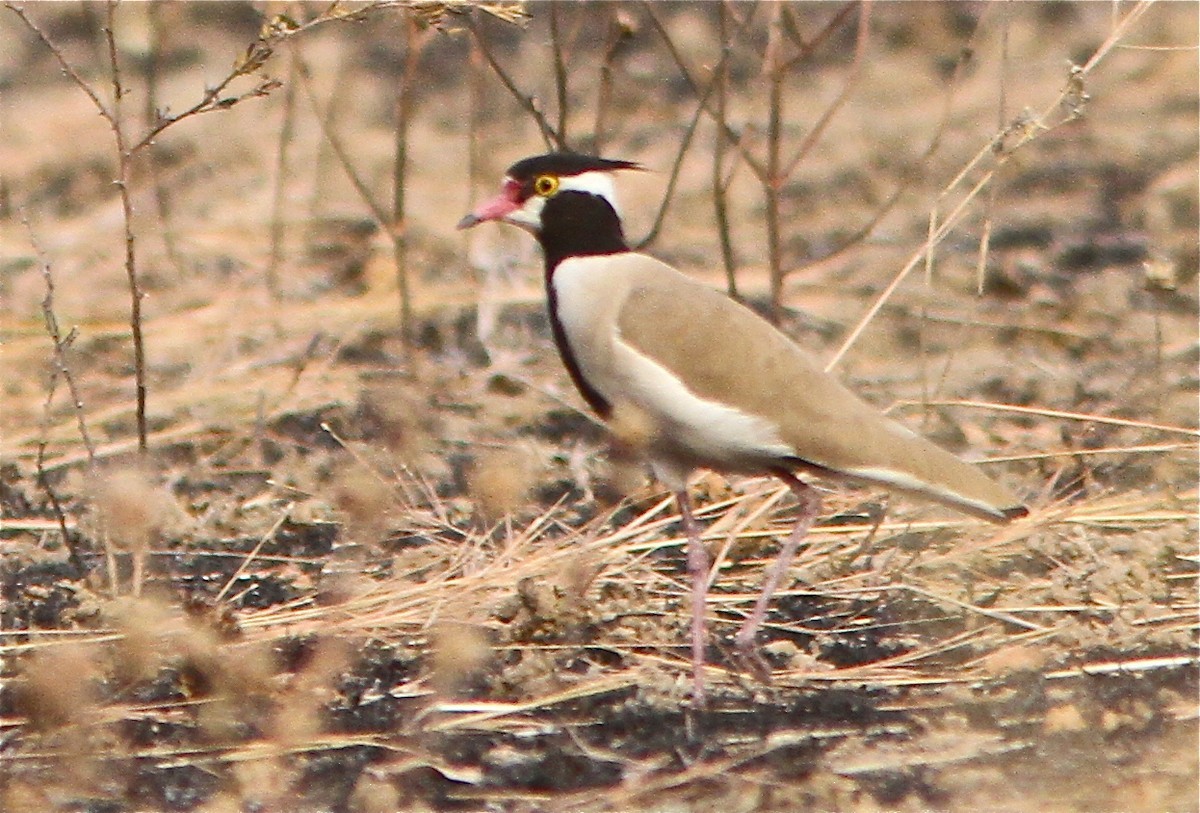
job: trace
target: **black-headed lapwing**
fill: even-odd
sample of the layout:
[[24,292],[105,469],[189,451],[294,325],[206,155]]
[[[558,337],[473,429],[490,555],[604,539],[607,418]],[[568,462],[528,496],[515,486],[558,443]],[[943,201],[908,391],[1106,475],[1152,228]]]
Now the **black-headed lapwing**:
[[561,358],[583,398],[607,423],[619,443],[642,452],[657,477],[676,495],[688,541],[687,561],[692,583],[692,658],[696,701],[704,700],[705,596],[710,564],[687,493],[688,475],[701,467],[725,473],[778,476],[794,491],[800,506],[795,528],[767,573],[762,593],[734,640],[743,653],[751,656],[768,602],[821,506],[817,491],[797,478],[796,473],[881,487],[926,498],[990,521],[1005,522],[1029,513],[1015,495],[967,463],[877,412],[824,370],[815,359],[755,312],[654,258],[631,249],[625,240],[612,179],[613,171],[641,168],[636,163],[570,153],[552,153],[524,159],[509,167],[500,194],[460,220],[460,230],[488,221],[504,221],[529,231],[543,247],[550,323]]

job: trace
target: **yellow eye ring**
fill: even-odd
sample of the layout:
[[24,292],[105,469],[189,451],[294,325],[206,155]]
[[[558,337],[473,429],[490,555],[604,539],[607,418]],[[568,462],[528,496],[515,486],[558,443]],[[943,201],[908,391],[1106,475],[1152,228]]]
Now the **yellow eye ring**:
[[542,175],[535,180],[533,188],[536,194],[543,197],[548,197],[554,194],[557,190],[559,186],[559,181],[557,177],[549,175]]

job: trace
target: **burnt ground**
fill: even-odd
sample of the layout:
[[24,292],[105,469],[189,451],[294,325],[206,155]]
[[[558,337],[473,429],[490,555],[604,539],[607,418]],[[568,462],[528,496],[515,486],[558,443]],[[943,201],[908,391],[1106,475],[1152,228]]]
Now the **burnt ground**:
[[[689,697],[687,576],[675,507],[637,466],[613,454],[556,360],[541,299],[539,261],[526,236],[495,227],[462,238],[452,226],[513,160],[543,149],[537,128],[472,49],[457,17],[422,44],[407,180],[414,350],[399,330],[395,254],[329,141],[329,123],[364,186],[381,201],[390,195],[396,87],[403,76],[405,29],[398,10],[319,26],[291,41],[328,123],[323,129],[285,46],[262,67],[284,86],[172,126],[132,176],[147,348],[149,452],[138,455],[124,247],[111,137],[95,109],[11,10],[0,17],[0,366],[1,669],[2,809],[14,811],[767,810],[1197,811],[1197,655],[1196,650],[1197,84],[1195,7],[1163,3],[1124,21],[1133,5],[1034,4],[875,4],[864,62],[854,73],[854,7],[783,85],[788,156],[835,103],[827,126],[781,189],[787,332],[830,359],[879,295],[990,168],[997,171],[926,265],[922,259],[842,356],[836,374],[902,422],[975,460],[1031,500],[1033,516],[1003,529],[894,496],[835,488],[761,635],[771,681],[749,675],[731,655],[731,639],[793,514],[787,493],[772,482],[706,475],[694,487],[718,568],[711,594],[710,707],[697,710]],[[593,128],[603,45],[593,34],[620,20],[604,151],[656,169],[621,179],[632,235],[647,234],[697,102],[642,5],[559,7],[570,69],[571,132]],[[262,7],[228,3],[120,7],[117,43],[128,86],[128,126],[138,132],[149,78],[161,108],[187,110],[260,33]],[[713,124],[702,116],[652,253],[722,286],[712,194]],[[731,6],[747,23],[731,54],[728,118],[752,156],[764,156],[768,105],[761,61],[772,4]],[[534,4],[525,27],[483,20],[498,59],[556,121],[549,5]],[[742,296],[768,309],[764,190],[742,164],[729,183],[730,230]],[[106,91],[102,4],[27,8],[85,80]],[[699,76],[719,52],[716,4],[657,6],[673,45]],[[841,6],[795,4],[794,23],[810,39]],[[43,320],[47,303],[69,338],[59,366]],[[1067,70],[1103,54],[1073,90]],[[297,21],[327,7],[293,5]]]

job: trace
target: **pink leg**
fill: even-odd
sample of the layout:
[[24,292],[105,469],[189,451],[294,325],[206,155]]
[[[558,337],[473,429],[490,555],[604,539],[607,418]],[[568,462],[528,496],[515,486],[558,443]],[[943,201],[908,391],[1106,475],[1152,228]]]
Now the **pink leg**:
[[705,692],[703,672],[707,638],[705,617],[707,586],[710,564],[708,553],[701,540],[699,527],[693,515],[690,498],[685,488],[674,493],[680,509],[683,527],[688,538],[687,563],[692,582],[692,664],[695,702],[702,707],[705,703]]
[[756,636],[765,618],[768,604],[791,563],[800,544],[805,537],[820,511],[821,501],[817,491],[785,470],[772,472],[790,486],[799,501],[799,513],[793,530],[766,574],[762,590],[751,613],[746,619],[735,637],[735,643],[739,651],[754,662],[762,663],[755,650]]

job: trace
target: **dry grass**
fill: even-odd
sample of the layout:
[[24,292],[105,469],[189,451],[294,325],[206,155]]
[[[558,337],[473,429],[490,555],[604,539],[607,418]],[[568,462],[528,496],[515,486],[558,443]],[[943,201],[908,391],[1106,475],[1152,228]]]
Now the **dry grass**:
[[[837,27],[781,91],[786,112],[770,145],[758,47],[767,41],[768,15],[734,3],[727,82],[700,104],[722,38],[715,8],[570,7],[533,6],[528,31],[480,18],[494,59],[518,91],[548,101],[539,122],[491,76],[466,31],[414,35],[399,10],[372,9],[353,27],[317,26],[287,40],[309,71],[308,96],[252,98],[163,132],[154,169],[134,162],[130,185],[144,299],[148,455],[139,456],[120,205],[109,185],[117,166],[94,108],[7,11],[0,32],[15,43],[0,62],[7,115],[0,124],[0,366],[0,534],[5,546],[0,724],[3,810],[267,810],[946,809],[1195,810],[1197,650],[1195,15],[1176,5],[873,6],[869,40]],[[980,461],[1031,499],[1033,515],[1003,529],[883,495],[835,491],[773,606],[763,638],[773,680],[764,686],[739,670],[726,642],[745,614],[793,511],[786,488],[707,475],[695,486],[713,558],[711,712],[688,710],[687,574],[674,506],[615,455],[568,385],[545,334],[537,256],[523,235],[485,231],[465,246],[451,228],[473,197],[550,131],[579,136],[599,119],[606,151],[659,169],[625,179],[625,208],[637,237],[663,224],[650,250],[718,286],[728,282],[717,256],[732,248],[739,294],[764,307],[781,280],[789,330],[897,419]],[[185,111],[261,31],[248,6],[162,5],[159,36],[141,5],[120,6],[116,42],[137,111],[141,54],[160,48],[159,104]],[[103,75],[102,6],[28,7],[88,82]],[[409,105],[404,229],[374,230],[394,169],[396,88],[418,38],[420,77]],[[781,148],[791,179],[778,188],[779,245],[768,245],[762,184],[748,163]],[[813,37],[842,7],[794,5],[794,24]],[[399,286],[407,285],[414,352],[399,325]],[[720,145],[713,120],[720,96],[731,140]],[[68,534],[89,572],[74,573],[62,535]],[[484,92],[465,92],[469,63],[483,72]],[[269,75],[293,76],[283,52],[265,64]],[[47,336],[47,283],[60,334]],[[774,48],[791,35],[776,11]],[[636,415],[619,439],[636,448]],[[713,177],[727,184],[715,211]]]

